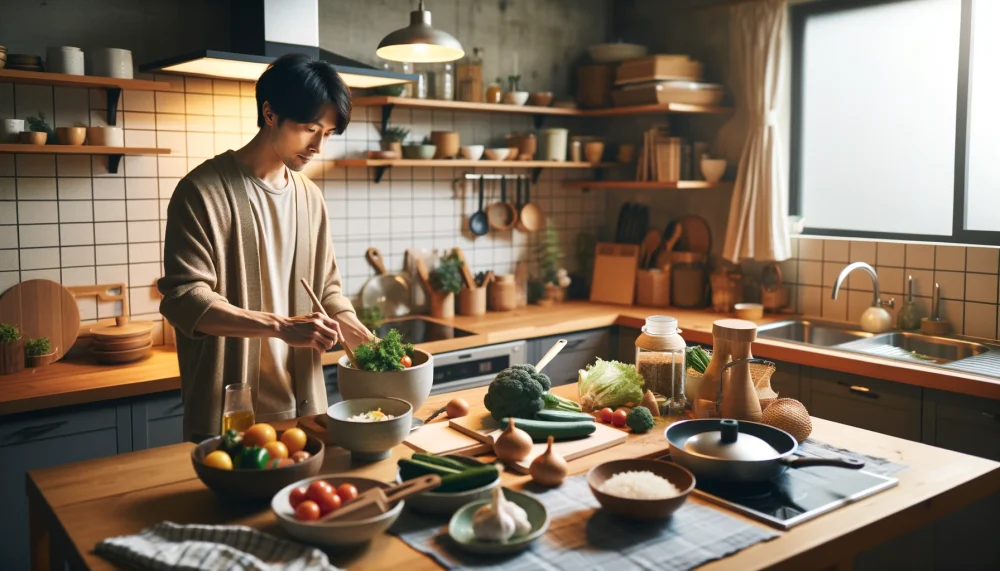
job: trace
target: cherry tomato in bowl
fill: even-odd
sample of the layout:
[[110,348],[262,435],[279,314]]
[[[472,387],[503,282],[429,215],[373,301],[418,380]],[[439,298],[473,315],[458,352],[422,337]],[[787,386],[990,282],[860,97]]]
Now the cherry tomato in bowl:
[[347,483],[343,483],[336,488],[336,493],[345,504],[357,498],[358,494],[358,490],[353,484]]
[[401,358],[400,362],[405,368],[409,368],[412,367],[412,360],[410,356],[406,355],[405,355]]
[[321,516],[319,504],[311,500],[305,500],[295,508],[295,518],[301,521],[315,521]]
[[299,487],[294,489],[290,492],[289,499],[289,503],[293,509],[298,507],[301,503],[307,500],[307,487]]

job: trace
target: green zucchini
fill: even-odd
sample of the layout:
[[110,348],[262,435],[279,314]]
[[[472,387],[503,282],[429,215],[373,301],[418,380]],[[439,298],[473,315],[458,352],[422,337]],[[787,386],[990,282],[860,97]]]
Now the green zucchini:
[[537,420],[557,422],[580,422],[578,421],[594,422],[595,420],[593,416],[587,413],[567,411],[549,410],[542,409],[535,416]]
[[435,464],[414,459],[400,459],[398,463],[400,471],[400,475],[403,480],[407,480],[426,475],[432,474],[436,474],[443,477],[462,473],[462,470],[442,466]]
[[447,458],[430,454],[419,453],[415,453],[412,457],[413,460],[433,464],[460,471],[468,470],[470,466],[450,458]]
[[441,485],[433,490],[434,493],[454,493],[467,491],[484,486],[493,482],[499,477],[499,473],[497,469],[494,465],[485,465],[480,467],[470,468],[459,474],[443,476]]
[[[526,432],[534,442],[545,442],[550,434],[556,440],[566,440],[586,437],[596,430],[596,423],[592,421],[560,422],[515,418],[514,423],[516,427]],[[499,426],[507,426],[509,418],[504,418],[499,421]]]

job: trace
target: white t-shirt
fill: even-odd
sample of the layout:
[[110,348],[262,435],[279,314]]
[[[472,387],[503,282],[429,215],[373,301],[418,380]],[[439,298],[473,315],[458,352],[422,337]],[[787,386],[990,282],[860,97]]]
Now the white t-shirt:
[[[258,241],[261,278],[261,311],[286,317],[291,316],[294,287],[292,283],[297,231],[296,204],[296,191],[294,177],[286,171],[286,187],[281,189],[274,188],[259,178],[242,169],[248,181],[247,188]],[[290,348],[283,340],[272,337],[261,341],[258,399],[254,421],[263,422],[295,418],[297,408],[293,381]]]

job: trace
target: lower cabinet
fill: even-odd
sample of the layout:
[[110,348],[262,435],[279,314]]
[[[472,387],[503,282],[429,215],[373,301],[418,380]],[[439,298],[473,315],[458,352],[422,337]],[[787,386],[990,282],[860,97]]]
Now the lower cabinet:
[[108,456],[131,451],[131,409],[128,403],[106,402],[0,417],[0,452],[4,459],[4,466],[0,473],[0,505],[4,505],[4,517],[0,519],[0,569],[29,569],[28,511],[25,484],[28,471]]
[[529,363],[534,364],[560,339],[564,339],[568,341],[567,345],[551,363],[542,371],[549,376],[554,386],[563,385],[578,381],[578,371],[593,363],[596,357],[608,359],[613,358],[611,351],[612,334],[610,328],[601,328],[572,334],[548,337],[529,340],[527,358]]
[[810,367],[803,367],[800,378],[800,386],[808,395],[806,405],[811,415],[820,418],[915,441],[921,441],[921,429],[922,389],[914,386]]
[[140,450],[184,442],[183,433],[183,420],[184,408],[180,389],[141,397],[131,403],[132,425],[132,436],[133,450]]

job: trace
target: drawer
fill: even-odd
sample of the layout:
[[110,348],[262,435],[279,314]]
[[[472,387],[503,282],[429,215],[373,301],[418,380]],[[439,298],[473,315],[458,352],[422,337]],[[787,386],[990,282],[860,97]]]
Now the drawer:
[[939,447],[994,460],[1000,462],[1000,401],[935,390],[926,390],[924,394],[924,442]]
[[555,341],[561,338],[567,339],[567,345],[560,353],[543,371],[552,380],[552,384],[556,386],[575,382],[578,377],[578,371],[593,363],[596,357],[607,359],[611,358],[611,335],[609,329],[598,329],[562,337],[553,337],[540,340],[540,356],[545,354]]
[[154,420],[179,416],[183,416],[184,412],[184,408],[181,391],[177,390],[148,396],[143,398],[142,400],[146,408],[146,416],[148,420]]
[[113,404],[97,403],[95,404],[28,412],[4,417],[0,417],[0,446],[30,442],[45,439],[118,427],[116,408]]
[[810,414],[817,417],[919,442],[921,435],[922,391],[919,387],[837,372],[811,368],[804,368],[801,382],[809,385],[810,401],[808,406]]

